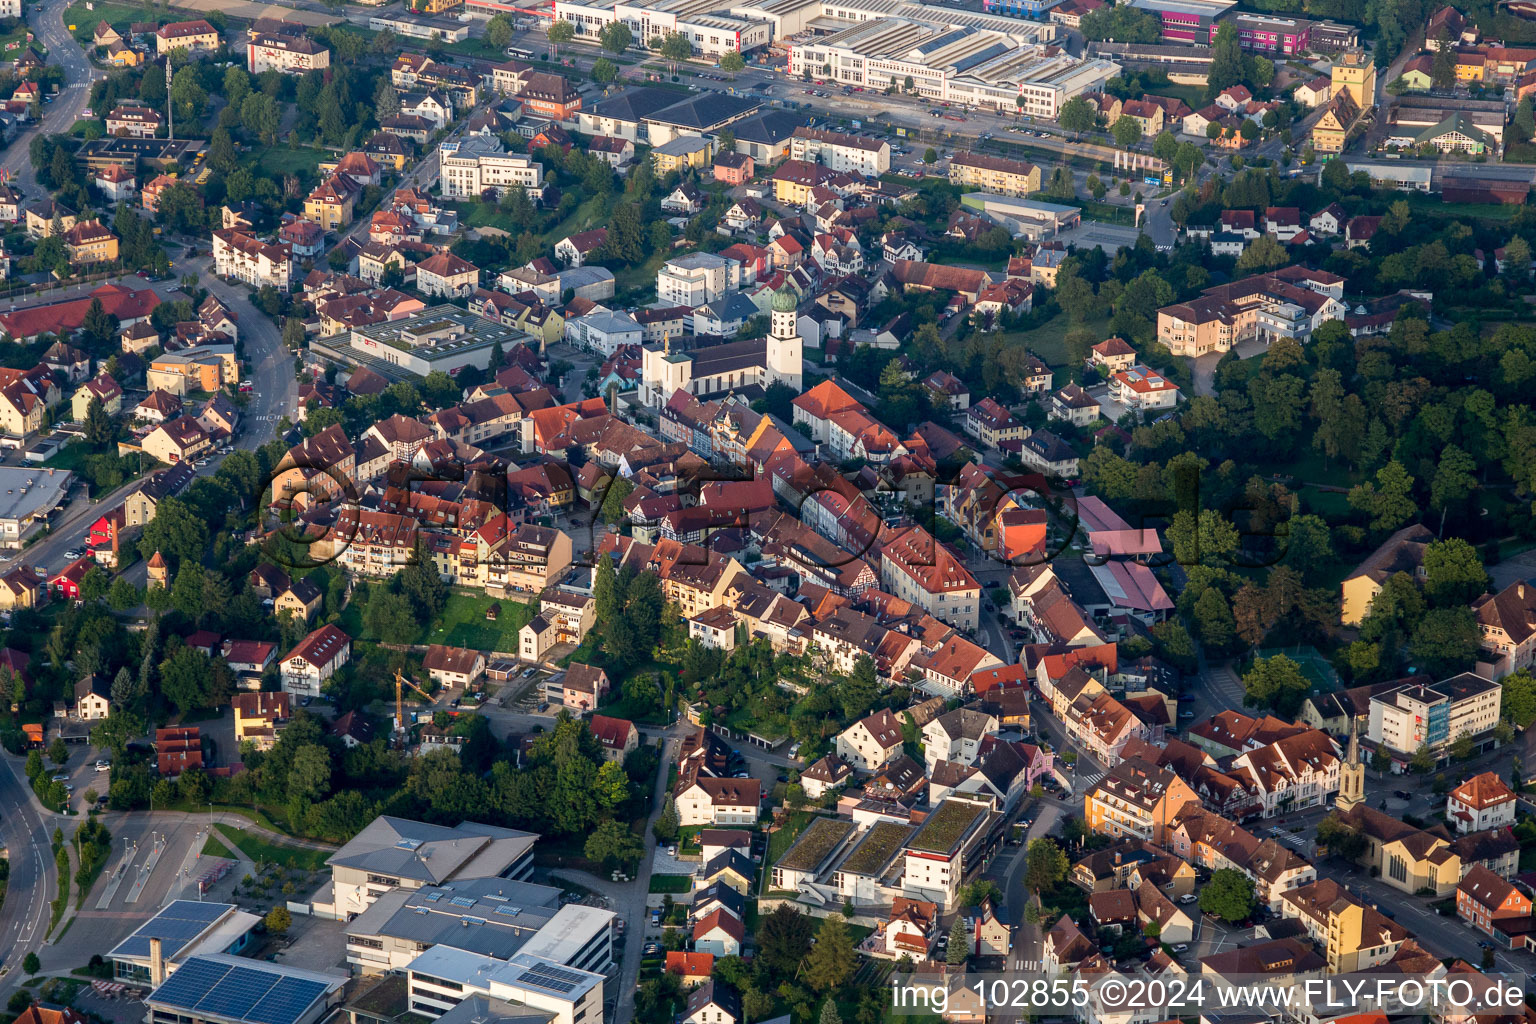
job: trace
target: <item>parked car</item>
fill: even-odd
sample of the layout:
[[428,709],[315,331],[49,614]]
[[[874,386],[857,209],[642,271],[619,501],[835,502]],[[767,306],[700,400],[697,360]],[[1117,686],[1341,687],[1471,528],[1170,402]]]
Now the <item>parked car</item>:
[[110,771],[111,767],[111,763],[104,760],[98,760],[94,766],[94,771],[98,773]]
[[1183,942],[1172,947],[1174,953],[1182,953],[1187,952],[1189,946]]
[[1196,901],[1199,898],[1193,893],[1187,893],[1178,897],[1178,902],[1182,904],[1188,904]]

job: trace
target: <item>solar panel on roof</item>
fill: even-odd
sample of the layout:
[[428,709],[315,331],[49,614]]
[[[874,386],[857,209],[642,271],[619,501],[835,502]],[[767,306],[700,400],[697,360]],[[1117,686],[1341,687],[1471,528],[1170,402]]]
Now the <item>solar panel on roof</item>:
[[496,907],[495,913],[511,917],[514,917],[521,913],[521,908],[517,906],[506,905]]
[[181,966],[152,996],[155,1002],[197,1013],[260,1024],[294,1024],[325,990],[325,984],[313,980],[290,977],[278,972],[230,964],[194,957]]
[[443,895],[442,891],[436,890],[425,893],[424,898],[428,901],[435,902],[441,899]]
[[563,994],[571,992],[585,981],[584,975],[552,965],[541,963],[528,968],[521,977],[521,981],[546,990]]
[[457,896],[453,896],[450,901],[453,905],[461,907],[473,907],[476,901],[473,897]]

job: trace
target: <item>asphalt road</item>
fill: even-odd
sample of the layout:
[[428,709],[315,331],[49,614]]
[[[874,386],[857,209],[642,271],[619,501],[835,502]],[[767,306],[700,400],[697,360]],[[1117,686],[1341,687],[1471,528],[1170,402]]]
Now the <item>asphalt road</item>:
[[54,134],[68,131],[87,103],[92,82],[105,77],[105,71],[93,68],[79,44],[66,29],[61,17],[70,0],[44,0],[42,11],[33,11],[24,4],[23,9],[38,43],[47,49],[47,62],[63,67],[66,76],[65,83],[56,98],[42,106],[40,122],[19,134],[0,156],[0,165],[9,173],[11,182],[31,201],[43,196],[28,156],[30,142],[39,132]]
[[58,891],[50,837],[53,827],[37,810],[18,759],[0,753],[0,830],[10,862],[10,874],[5,901],[0,913],[0,997],[4,996],[22,977],[20,963],[25,954],[40,949],[49,919],[49,904]]

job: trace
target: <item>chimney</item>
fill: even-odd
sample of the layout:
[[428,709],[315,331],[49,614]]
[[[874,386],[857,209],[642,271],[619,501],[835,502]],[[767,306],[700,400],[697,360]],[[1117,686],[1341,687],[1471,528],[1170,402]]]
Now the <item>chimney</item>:
[[165,976],[162,946],[162,940],[158,938],[150,938],[150,984],[154,987],[160,986],[165,980]]
[[1517,584],[1517,597],[1523,601],[1525,597],[1525,587],[1523,583]]

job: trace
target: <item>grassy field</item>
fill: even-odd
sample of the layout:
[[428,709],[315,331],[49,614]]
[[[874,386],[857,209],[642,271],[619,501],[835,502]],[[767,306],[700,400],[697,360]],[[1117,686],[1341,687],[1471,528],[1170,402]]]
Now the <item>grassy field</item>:
[[85,0],[80,0],[67,8],[62,19],[66,27],[74,26],[73,35],[81,41],[88,43],[92,41],[95,28],[100,21],[105,20],[117,31],[126,38],[130,24],[134,22],[163,19],[160,14],[149,7],[133,4],[95,2],[92,9],[87,9]]
[[253,173],[269,178],[278,179],[287,174],[299,176],[314,176],[319,162],[330,155],[327,151],[306,147],[296,147],[285,145],[278,145],[270,147],[260,147],[247,154],[244,161]]
[[270,842],[219,822],[216,827],[224,838],[254,861],[276,864],[288,868],[294,868],[307,871],[317,871],[323,868],[326,859],[330,855],[329,851],[302,848]]
[[[424,629],[415,636],[383,638],[376,636],[364,626],[363,603],[354,599],[342,613],[337,626],[360,640],[375,642],[386,639],[393,642],[445,644],[483,650],[514,651],[518,649],[517,632],[537,614],[531,606],[511,598],[495,598],[482,594],[455,591],[450,593],[444,612],[439,618],[439,628],[432,630]],[[502,606],[497,622],[485,620],[485,611],[492,603]]]
[[1205,89],[1201,86],[1170,83],[1166,86],[1159,87],[1153,90],[1152,94],[1174,98],[1181,100],[1193,110],[1198,110],[1206,106]]
[[688,875],[660,874],[651,875],[648,892],[655,894],[662,894],[671,893],[675,894],[689,892],[692,886],[692,876]]
[[[451,594],[439,621],[441,625],[424,641],[483,650],[518,651],[518,631],[534,617],[536,611],[528,605],[511,599],[495,599],[482,594],[455,593]],[[496,622],[485,619],[485,611],[491,604],[500,604],[500,612]]]
[[205,856],[210,856],[228,859],[234,859],[234,855],[228,847],[216,837],[210,836],[206,840],[201,853]]
[[[1030,350],[1054,369],[1069,367],[1072,362],[1066,340],[1067,333],[1074,325],[1067,313],[1061,312],[1041,326],[1027,330],[1009,333],[1001,336],[1001,340],[1010,343],[1022,341]],[[1099,337],[1107,336],[1107,319],[1090,321],[1083,325]]]

